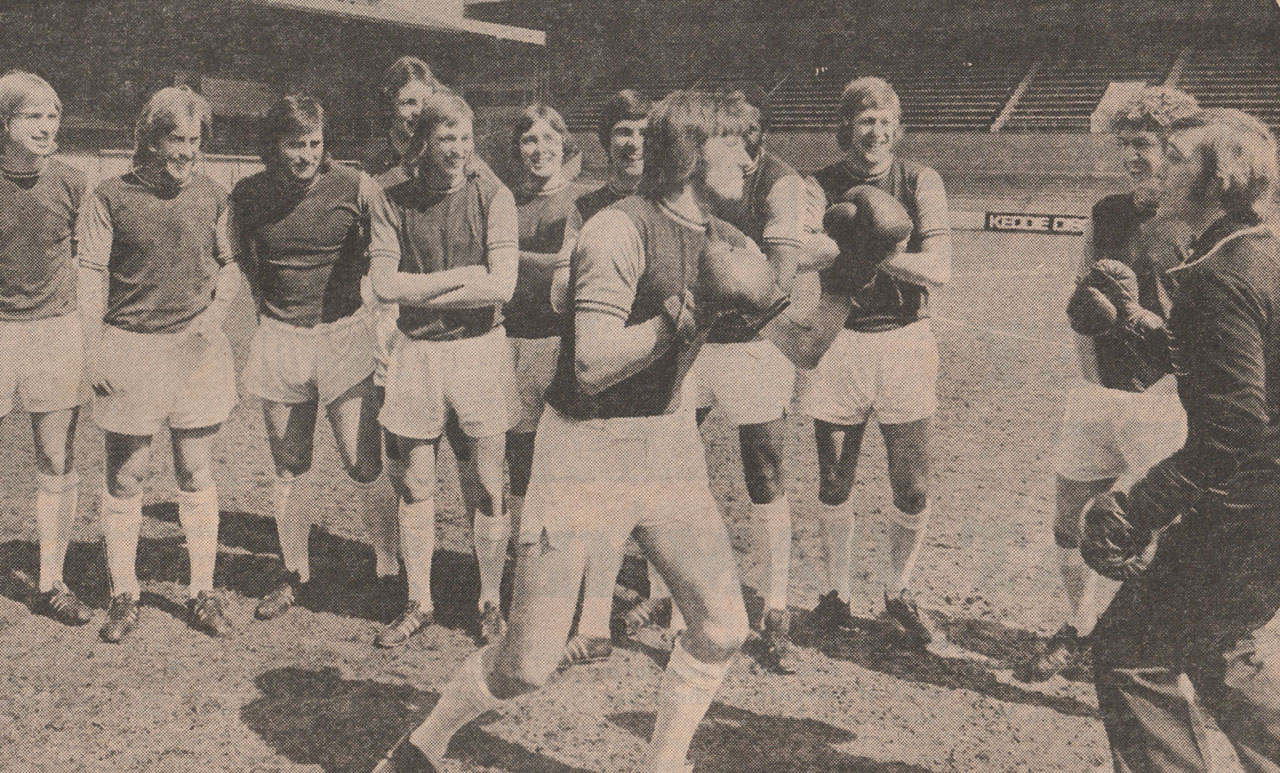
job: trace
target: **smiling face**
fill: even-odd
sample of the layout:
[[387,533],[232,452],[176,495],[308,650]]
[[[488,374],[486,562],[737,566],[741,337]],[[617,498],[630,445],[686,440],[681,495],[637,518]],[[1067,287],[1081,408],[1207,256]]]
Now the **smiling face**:
[[29,157],[43,158],[53,154],[57,150],[56,137],[60,123],[60,109],[55,101],[50,100],[26,101],[22,106],[7,122],[4,148],[6,153],[11,154],[15,152],[25,154]]
[[324,156],[324,145],[323,130],[317,130],[283,138],[277,142],[277,153],[282,166],[295,181],[304,182],[312,180],[318,172]]
[[1173,133],[1166,142],[1160,188],[1159,207],[1160,214],[1192,219],[1208,205],[1205,162],[1201,149],[1207,138],[1208,129],[1204,126]]
[[1121,152],[1123,165],[1130,178],[1132,187],[1139,201],[1154,202],[1158,197],[1165,165],[1165,150],[1159,134],[1148,131],[1126,130],[1117,133],[1117,143]]
[[849,126],[850,145],[847,150],[847,156],[861,168],[867,171],[880,171],[892,164],[894,147],[902,133],[900,118],[898,111],[890,107],[864,109],[855,115]]
[[562,171],[564,137],[544,119],[538,119],[519,137],[519,154],[527,172],[531,178],[544,182]]
[[744,138],[738,135],[711,137],[703,143],[701,157],[701,173],[702,183],[707,192],[720,199],[731,201],[741,199],[744,191],[744,178],[753,161],[747,152]]
[[470,119],[461,119],[455,122],[444,122],[434,127],[426,141],[423,157],[423,170],[432,176],[434,182],[451,188],[461,181],[465,173],[467,163],[474,150],[472,122]]
[[407,138],[412,134],[414,122],[422,110],[426,100],[435,93],[435,89],[428,83],[418,80],[408,81],[399,91],[394,101],[394,127],[399,136]]
[[637,179],[642,175],[644,167],[644,133],[648,123],[647,118],[621,120],[614,124],[610,132],[608,149],[610,166],[615,176],[633,178]]
[[193,116],[181,116],[177,119],[176,126],[167,134],[162,136],[154,143],[153,148],[158,161],[162,163],[165,170],[174,181],[180,184],[186,183],[194,175],[196,162],[200,149],[202,137],[200,120]]

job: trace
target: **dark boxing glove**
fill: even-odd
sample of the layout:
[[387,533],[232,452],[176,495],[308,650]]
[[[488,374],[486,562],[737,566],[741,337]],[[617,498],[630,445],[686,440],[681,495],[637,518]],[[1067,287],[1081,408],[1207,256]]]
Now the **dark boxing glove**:
[[1085,563],[1099,574],[1112,580],[1123,581],[1140,575],[1149,566],[1155,552],[1154,531],[1128,512],[1129,498],[1123,491],[1111,491],[1094,498],[1086,510],[1080,550]]
[[881,263],[898,252],[914,230],[914,224],[909,214],[899,201],[891,195],[872,186],[860,185],[848,190],[838,202],[827,210],[823,220],[825,230],[838,246],[840,252],[831,267],[820,273],[824,291],[834,294],[853,295],[870,281]]
[[753,337],[764,324],[786,308],[789,301],[776,282],[775,272],[764,254],[747,238],[732,242],[718,239],[710,240],[703,252],[699,269],[700,302],[714,315],[732,315],[738,319],[735,325]]

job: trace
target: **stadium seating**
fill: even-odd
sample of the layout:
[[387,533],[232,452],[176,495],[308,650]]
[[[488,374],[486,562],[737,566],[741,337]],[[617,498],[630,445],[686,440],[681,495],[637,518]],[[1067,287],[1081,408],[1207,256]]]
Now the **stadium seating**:
[[1114,81],[1144,81],[1150,84],[1164,82],[1177,55],[1176,47],[1153,47],[1135,51],[1091,52],[1055,61],[1049,60],[1031,80],[1004,128],[1008,131],[1089,131],[1090,116],[1110,83]]
[[1280,128],[1280,68],[1277,68],[1274,52],[1261,47],[1218,47],[1193,51],[1177,85],[1195,96],[1205,107],[1231,107],[1245,110],[1276,128]]

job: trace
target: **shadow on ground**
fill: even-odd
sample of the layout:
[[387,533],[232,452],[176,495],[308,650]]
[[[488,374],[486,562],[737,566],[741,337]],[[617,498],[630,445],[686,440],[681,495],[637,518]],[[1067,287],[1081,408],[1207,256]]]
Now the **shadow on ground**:
[[[263,672],[254,681],[263,696],[242,707],[240,714],[243,722],[277,753],[298,764],[317,765],[327,773],[367,773],[405,732],[422,721],[438,699],[437,693],[419,691],[409,686],[372,681],[343,679],[335,667],[317,670],[289,667]],[[590,773],[540,755],[486,733],[479,724],[472,724],[455,736],[449,756],[475,765],[505,771],[539,773]]]
[[[390,621],[401,610],[406,594],[403,576],[379,581],[374,576],[375,561],[372,549],[365,543],[340,537],[314,527],[310,539],[312,582],[300,605],[313,611],[380,622]],[[250,513],[222,511],[219,534],[220,544],[214,587],[250,598],[263,597],[279,583],[282,568],[274,520]],[[437,622],[450,628],[469,629],[475,625],[478,577],[474,555],[440,550],[434,557],[432,575]],[[63,573],[68,586],[90,606],[104,609],[111,601],[104,549],[101,541],[71,543]],[[184,586],[189,580],[189,561],[182,533],[173,536],[140,538],[136,565],[141,582],[166,582]],[[38,545],[25,539],[0,543],[0,594],[26,604],[38,572]],[[172,597],[144,589],[142,602],[178,616],[186,615],[181,592]],[[171,502],[145,506],[143,519],[178,525],[177,506]]]
[[1098,714],[1094,707],[1069,696],[1045,693],[997,678],[996,671],[1018,671],[1042,646],[1041,640],[1032,633],[988,620],[946,617],[934,611],[924,611],[932,620],[933,626],[942,636],[925,651],[906,646],[880,621],[856,617],[853,631],[834,633],[815,628],[806,611],[793,611],[793,641],[796,645],[815,648],[830,658],[849,661],[866,668],[904,680],[930,684],[951,689],[965,689],[985,694],[997,700],[1043,707],[1067,715],[1095,718]]
[[[698,771],[708,773],[743,773],[747,771],[840,771],[850,773],[915,773],[927,769],[903,763],[879,761],[842,752],[834,747],[854,740],[855,735],[849,730],[815,720],[764,715],[715,702],[698,729],[689,756]],[[655,714],[646,712],[625,712],[608,716],[609,721],[642,739],[649,739],[653,728]]]

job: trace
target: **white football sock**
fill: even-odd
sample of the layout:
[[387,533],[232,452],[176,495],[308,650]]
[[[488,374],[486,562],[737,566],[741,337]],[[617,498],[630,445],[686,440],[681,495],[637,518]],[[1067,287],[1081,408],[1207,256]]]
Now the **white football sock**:
[[381,478],[368,483],[354,482],[359,510],[375,555],[375,574],[379,577],[396,576],[400,570],[397,552],[399,538],[397,525],[398,517],[398,497],[385,479]]
[[837,505],[819,504],[822,527],[822,541],[828,588],[835,591],[840,599],[846,602],[850,601],[854,520],[853,511],[847,502]]
[[424,609],[433,609],[430,581],[436,534],[434,499],[430,498],[412,504],[401,500],[398,510],[400,523],[401,553],[406,570],[408,589],[408,601],[418,601]]
[[136,569],[136,556],[142,513],[142,498],[140,494],[126,499],[117,499],[104,490],[102,495],[100,509],[100,521],[104,536],[112,594],[130,593],[136,601],[139,597],[140,592]]
[[37,487],[35,505],[40,554],[38,588],[41,593],[51,590],[54,584],[63,581],[63,566],[76,513],[79,478],[78,473],[73,471],[64,475],[52,476],[36,472]]
[[301,582],[308,582],[310,578],[309,553],[310,520],[300,508],[290,506],[291,493],[295,479],[276,476],[273,483],[272,500],[283,562],[287,570],[298,574]]
[[217,490],[214,485],[194,492],[179,491],[178,495],[179,511],[179,520],[185,531],[190,563],[190,578],[189,593],[193,599],[199,592],[212,592],[218,544],[219,512]]
[[788,500],[784,496],[770,503],[752,505],[752,522],[755,534],[754,548],[760,555],[761,573],[760,592],[764,600],[765,609],[785,610],[787,606],[787,594],[792,536],[791,514]]
[[660,682],[655,725],[647,753],[644,770],[654,773],[672,773],[685,770],[688,750],[697,728],[708,709],[728,670],[729,663],[705,663],[693,657],[677,642]]
[[610,621],[612,613],[614,589],[621,560],[620,552],[612,549],[606,544],[601,544],[588,556],[584,572],[584,598],[578,626],[578,633],[583,636],[595,638],[611,638]]
[[479,568],[480,582],[479,605],[482,609],[486,602],[499,603],[501,583],[507,555],[507,549],[510,536],[510,519],[504,515],[487,516],[477,511],[473,524],[473,545]]
[[485,712],[501,707],[504,702],[494,697],[487,686],[484,662],[488,646],[473,653],[465,659],[452,679],[441,691],[440,697],[425,721],[409,735],[409,741],[420,750],[437,769],[442,769],[442,762],[447,752],[450,740],[458,730]]
[[927,504],[922,511],[916,514],[908,514],[894,507],[891,512],[888,527],[890,550],[890,576],[894,584],[891,588],[891,595],[899,594],[908,587],[922,547],[926,528],[931,516],[931,509]]

